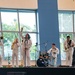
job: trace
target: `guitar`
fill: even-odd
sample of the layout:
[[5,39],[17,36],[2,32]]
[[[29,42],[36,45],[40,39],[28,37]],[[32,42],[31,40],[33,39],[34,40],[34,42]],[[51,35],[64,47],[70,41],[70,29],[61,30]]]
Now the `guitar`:
[[69,50],[68,46],[67,48],[65,48],[64,52],[68,52]]
[[74,46],[67,45],[69,46],[65,47],[65,52],[69,51],[69,48]]

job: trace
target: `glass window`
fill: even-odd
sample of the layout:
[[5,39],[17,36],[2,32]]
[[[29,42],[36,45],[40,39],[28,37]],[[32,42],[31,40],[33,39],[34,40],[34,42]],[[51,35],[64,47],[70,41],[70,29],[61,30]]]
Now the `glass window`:
[[20,12],[19,14],[20,26],[20,27],[24,27],[24,31],[35,32],[36,30],[36,20],[35,13],[33,12],[29,13],[25,12]]
[[36,39],[36,34],[33,33],[33,35],[31,32],[30,37],[31,35],[32,45],[30,53],[31,60],[36,60],[38,57],[38,51],[36,45],[37,40]]
[[15,12],[1,12],[2,25],[2,30],[5,31],[18,31],[19,30],[18,25],[17,13]]
[[0,13],[0,32],[1,30],[1,11]]
[[62,32],[73,32],[73,19],[72,12],[59,12],[59,31]]
[[[19,10],[14,10],[10,9],[12,10],[8,9],[9,10],[4,9],[0,9],[1,10],[0,13],[1,13],[0,16],[0,24],[1,22],[0,26],[0,30],[3,30],[1,31],[0,32],[2,36],[3,33],[3,37],[4,37],[2,41],[3,41],[4,45],[4,51],[2,52],[0,51],[2,53],[3,53],[4,60],[8,60],[8,58],[9,56],[11,60],[12,58],[12,52],[11,47],[13,40],[17,37],[19,39],[20,45],[21,43],[21,38],[19,34],[20,31],[19,28],[21,29],[21,27],[24,27],[23,31],[23,35],[24,37],[26,33],[29,33],[31,37],[32,42],[32,46],[30,50],[30,56],[31,60],[34,60],[38,58],[38,51],[36,50],[38,50],[36,46],[35,45],[37,41],[36,35],[37,36],[38,35],[36,29],[37,31],[36,26],[36,15],[35,11],[30,10],[29,12],[28,10],[26,11],[24,10],[22,11],[18,9]],[[19,57],[18,55],[20,61],[21,57],[21,46],[19,48]]]
[[74,33],[75,31],[75,11],[74,13]]
[[74,25],[75,27],[74,23],[75,25],[74,17],[75,19],[75,15],[73,16],[74,13],[70,11],[59,11],[58,15],[59,21],[59,25],[60,39],[60,44],[61,56],[61,60],[65,60],[66,58],[66,56],[64,50],[64,42],[66,39],[67,34],[68,35],[72,38],[71,39],[75,41],[74,36],[75,38],[74,30],[75,32],[74,28],[75,29]]

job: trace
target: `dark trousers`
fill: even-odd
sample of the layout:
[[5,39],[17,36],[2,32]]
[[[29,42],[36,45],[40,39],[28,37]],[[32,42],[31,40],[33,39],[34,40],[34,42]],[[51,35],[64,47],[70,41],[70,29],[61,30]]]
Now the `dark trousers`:
[[74,48],[73,55],[72,66],[75,66],[75,46]]

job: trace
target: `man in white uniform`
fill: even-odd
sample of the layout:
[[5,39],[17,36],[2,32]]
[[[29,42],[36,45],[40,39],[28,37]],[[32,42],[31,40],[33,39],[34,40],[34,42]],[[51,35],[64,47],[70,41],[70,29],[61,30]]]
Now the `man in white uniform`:
[[11,48],[12,48],[13,53],[12,54],[12,67],[14,67],[15,66],[14,63],[16,57],[16,67],[18,67],[18,49],[19,45],[18,38],[16,38],[13,43]]
[[25,37],[22,36],[22,32],[21,35],[23,41],[22,45],[23,53],[24,65],[25,66],[30,66],[30,49],[32,45],[32,42],[30,38],[30,35],[27,33]]
[[47,53],[51,54],[49,53],[51,53],[52,57],[51,56],[51,61],[54,67],[58,66],[57,65],[57,55],[59,54],[59,50],[55,45],[53,42],[52,46],[53,47],[49,49]]
[[72,57],[73,53],[74,41],[72,40],[70,40],[70,36],[67,36],[67,38],[64,43],[64,46],[66,54],[66,65],[68,66],[72,66]]

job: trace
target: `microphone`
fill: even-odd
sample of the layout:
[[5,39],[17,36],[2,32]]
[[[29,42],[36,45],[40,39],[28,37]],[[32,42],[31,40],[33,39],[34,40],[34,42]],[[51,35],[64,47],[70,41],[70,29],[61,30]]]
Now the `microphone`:
[[35,46],[39,45],[38,44],[37,42]]

